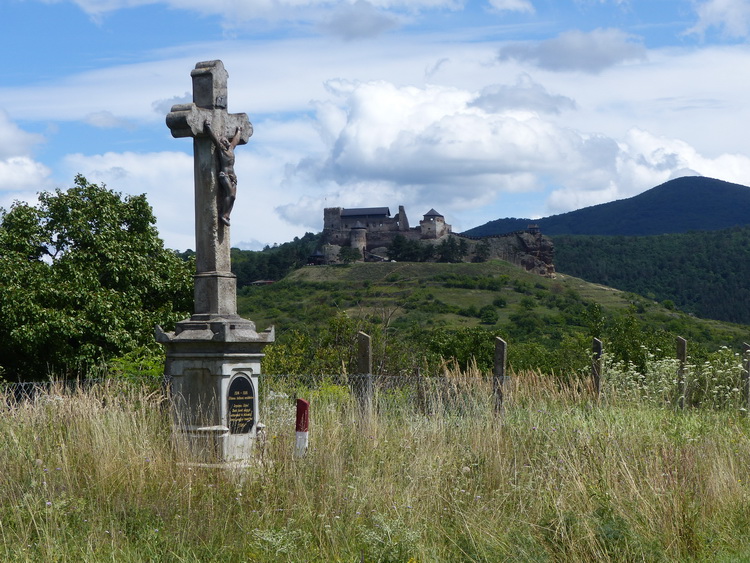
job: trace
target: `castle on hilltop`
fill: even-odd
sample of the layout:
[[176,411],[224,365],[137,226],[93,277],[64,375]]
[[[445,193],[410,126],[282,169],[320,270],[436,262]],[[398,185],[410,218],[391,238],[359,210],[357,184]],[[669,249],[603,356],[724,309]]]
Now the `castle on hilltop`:
[[536,225],[530,225],[527,230],[501,235],[480,238],[454,234],[451,225],[445,222],[445,217],[434,209],[430,209],[419,222],[419,226],[410,227],[404,206],[400,205],[397,214],[392,218],[389,207],[353,208],[349,209],[334,207],[324,209],[323,246],[310,260],[315,263],[335,264],[341,260],[341,249],[348,247],[357,250],[360,261],[388,261],[388,248],[399,234],[408,240],[435,245],[454,237],[466,251],[464,261],[479,261],[480,254],[484,260],[496,258],[511,262],[542,275],[552,275],[554,271],[552,242],[549,238],[542,235]]
[[398,233],[410,240],[438,240],[453,232],[451,225],[445,223],[445,217],[432,208],[425,214],[417,227],[411,228],[403,205],[399,207],[398,214],[392,218],[389,207],[356,208],[348,209],[337,207],[324,209],[324,225],[323,232],[325,240],[331,245],[348,246],[359,249],[363,256],[374,249],[388,246]]

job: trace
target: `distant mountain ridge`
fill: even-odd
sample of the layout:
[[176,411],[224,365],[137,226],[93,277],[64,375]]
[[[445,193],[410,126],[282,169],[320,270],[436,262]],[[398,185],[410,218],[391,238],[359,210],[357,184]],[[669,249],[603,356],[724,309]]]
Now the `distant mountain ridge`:
[[534,220],[513,218],[498,219],[467,230],[463,234],[471,236],[491,236],[525,229],[532,223],[538,225],[542,233],[549,236],[562,235],[633,235],[637,236],[719,230],[739,226],[750,225],[750,187],[710,178],[692,176],[671,180],[633,197]]

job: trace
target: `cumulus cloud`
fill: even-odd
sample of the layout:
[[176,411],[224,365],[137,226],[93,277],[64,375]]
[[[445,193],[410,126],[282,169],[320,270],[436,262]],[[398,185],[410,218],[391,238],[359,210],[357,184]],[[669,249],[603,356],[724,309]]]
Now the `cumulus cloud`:
[[46,166],[27,157],[21,156],[17,156],[0,160],[0,192],[18,195],[24,192],[34,193],[41,191],[47,187],[50,171]]
[[[488,93],[484,99],[476,93],[442,86],[401,87],[382,81],[351,83],[339,81],[328,85],[340,98],[341,106],[336,110],[329,104],[320,104],[319,121],[322,138],[327,142],[327,153],[301,160],[290,173],[289,182],[322,186],[325,194],[340,205],[343,195],[355,204],[392,205],[393,200],[461,210],[489,203],[498,193],[539,189],[541,176],[565,169],[568,175],[591,168],[584,148],[589,141],[572,130],[561,128],[539,116],[532,108],[540,102],[532,100],[524,107],[518,98],[502,105]],[[285,205],[281,210],[288,220],[297,220],[312,209],[314,197]]]
[[528,74],[522,74],[518,79],[516,84],[511,86],[507,85],[496,84],[485,87],[476,99],[468,105],[475,106],[489,112],[496,112],[508,109],[528,109],[542,113],[558,114],[562,111],[575,109],[576,105],[574,100],[565,96],[551,94],[541,85],[534,82]]
[[33,159],[32,152],[34,146],[44,141],[42,136],[25,131],[12,122],[7,113],[0,109],[0,191],[5,195],[2,199],[2,205],[8,205],[12,199],[17,196],[22,199],[25,191],[33,194],[46,188],[50,174],[49,168]]
[[166,99],[162,99],[152,102],[152,107],[155,113],[159,114],[161,116],[168,114],[174,105],[191,103],[193,99],[191,93],[185,91],[185,94],[181,96],[176,96]]
[[320,26],[322,30],[346,40],[374,37],[397,26],[397,19],[374,8],[372,4],[364,0],[358,0],[352,4],[344,6],[338,9]]
[[699,21],[688,32],[703,36],[710,28],[717,28],[728,37],[737,38],[746,38],[750,33],[750,2],[746,0],[708,0],[698,4],[696,8]]
[[529,62],[547,70],[558,71],[581,71],[589,73],[598,73],[608,68],[630,60],[642,60],[646,58],[646,49],[636,37],[615,29],[598,29],[588,33],[577,30],[565,32],[554,38],[547,41],[510,44],[500,49],[498,56],[501,61],[513,59],[523,62]]
[[717,178],[746,185],[750,176],[750,158],[744,155],[724,154],[712,158],[701,154],[686,141],[657,136],[643,129],[631,129],[617,144],[616,150],[592,159],[592,163],[597,165],[601,173],[596,183],[581,183],[572,178],[568,180],[567,185],[552,192],[547,201],[548,210],[553,213],[559,213],[614,200],[630,197],[674,178],[689,175],[698,175]]
[[6,112],[0,109],[0,159],[7,159],[12,157],[25,156],[29,156],[34,146],[44,141],[44,138],[40,135],[27,132],[17,126]]
[[[750,158],[740,155],[705,156],[687,142],[657,135],[641,129],[632,129],[621,138],[564,127],[549,116],[555,108],[570,106],[574,101],[561,96],[562,102],[524,75],[515,85],[495,85],[478,93],[442,86],[406,87],[383,81],[361,82],[331,81],[327,88],[339,98],[318,104],[316,116],[325,150],[311,154],[289,169],[284,184],[291,196],[274,211],[290,224],[310,224],[324,206],[390,206],[403,204],[415,215],[434,207],[457,218],[463,216],[464,229],[475,225],[481,209],[493,206],[511,194],[548,192],[543,214],[557,213],[631,196],[677,176],[698,174],[746,184],[750,178]],[[521,96],[527,90],[540,96]]]
[[193,188],[193,158],[188,154],[176,152],[142,153],[126,152],[122,153],[108,152],[103,154],[89,155],[78,153],[67,155],[64,160],[64,167],[69,177],[73,178],[79,172],[91,182],[104,184],[111,189],[127,194],[136,195],[145,193],[158,219],[157,224],[160,235],[172,248],[183,249],[195,247],[192,233],[194,229]]

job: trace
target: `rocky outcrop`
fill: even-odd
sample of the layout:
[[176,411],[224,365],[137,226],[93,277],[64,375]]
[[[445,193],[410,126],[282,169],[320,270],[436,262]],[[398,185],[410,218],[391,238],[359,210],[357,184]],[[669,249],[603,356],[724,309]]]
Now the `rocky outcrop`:
[[501,259],[515,264],[522,267],[528,271],[544,276],[552,277],[555,273],[554,260],[554,246],[551,239],[543,235],[536,228],[528,230],[480,238],[460,236],[469,242],[470,251],[469,260],[475,260],[485,252],[487,259]]

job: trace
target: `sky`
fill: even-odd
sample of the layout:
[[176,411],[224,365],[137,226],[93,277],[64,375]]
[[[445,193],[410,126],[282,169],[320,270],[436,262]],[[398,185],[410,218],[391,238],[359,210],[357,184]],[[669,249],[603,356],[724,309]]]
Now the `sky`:
[[166,246],[178,250],[194,248],[192,141],[173,138],[164,120],[172,105],[192,101],[191,71],[197,62],[221,59],[228,72],[228,110],[248,114],[255,130],[248,144],[236,148],[237,200],[232,214],[231,245],[254,250],[322,229],[324,207],[389,207],[393,215],[403,204],[413,226],[433,207],[459,232],[501,217],[537,218],[633,196],[678,176],[699,175],[750,185],[750,51],[750,0],[0,0],[0,45],[5,61],[0,84],[0,207],[7,209],[16,201],[34,202],[38,192],[71,187],[77,173],[124,194],[146,194]]

